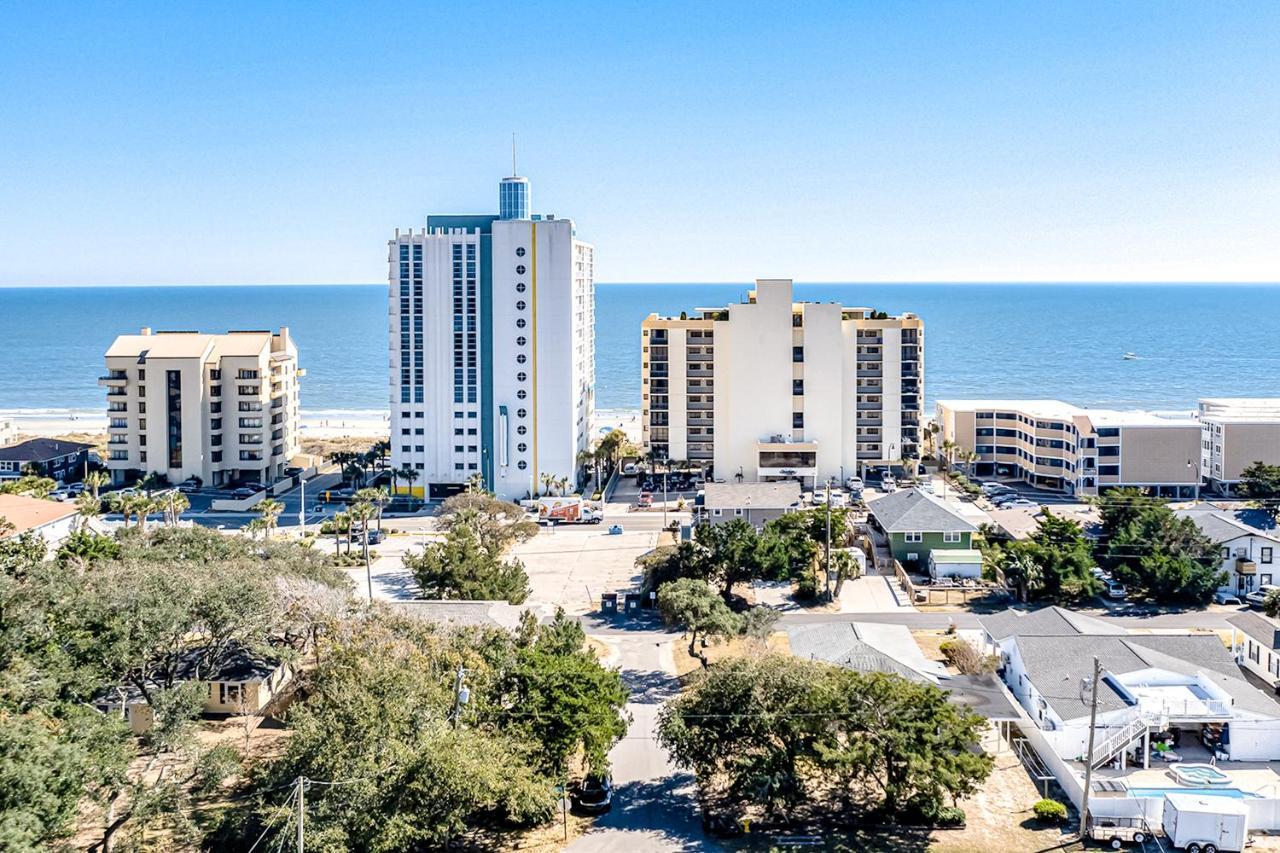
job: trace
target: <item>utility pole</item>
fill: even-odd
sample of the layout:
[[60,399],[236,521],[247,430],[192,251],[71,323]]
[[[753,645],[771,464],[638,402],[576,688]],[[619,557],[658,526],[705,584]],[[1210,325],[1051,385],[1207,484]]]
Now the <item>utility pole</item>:
[[305,478],[300,476],[300,486],[301,490],[300,497],[299,523],[301,528],[301,534],[304,538],[306,534],[306,505]]
[[826,575],[825,582],[828,602],[834,599],[830,583],[831,561],[831,481],[828,477],[826,484],[826,529],[825,552],[825,561],[824,570]]
[[1093,673],[1089,731],[1083,796],[1081,808],[1080,823],[1080,836],[1082,841],[1086,836],[1088,821],[1088,812],[1093,766],[1093,754],[1095,742],[1098,683],[1100,679],[1101,667],[1099,659],[1096,655],[1093,659]]
[[304,818],[305,814],[304,799],[304,794],[306,779],[301,775],[296,779],[297,787],[297,853],[304,853]]

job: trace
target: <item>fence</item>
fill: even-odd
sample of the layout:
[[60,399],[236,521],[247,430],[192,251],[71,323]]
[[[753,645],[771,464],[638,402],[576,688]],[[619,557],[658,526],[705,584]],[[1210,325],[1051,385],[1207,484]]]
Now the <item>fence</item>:
[[997,598],[1008,598],[1008,592],[998,586],[986,584],[977,586],[941,586],[916,584],[898,560],[892,560],[893,569],[899,583],[906,592],[911,603],[923,606],[937,606],[955,604],[965,604],[978,599]]

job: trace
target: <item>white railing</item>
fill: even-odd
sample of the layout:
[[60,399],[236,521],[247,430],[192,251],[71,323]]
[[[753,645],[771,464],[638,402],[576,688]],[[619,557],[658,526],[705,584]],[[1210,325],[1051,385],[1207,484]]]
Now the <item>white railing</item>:
[[1113,730],[1101,743],[1095,743],[1092,755],[1091,766],[1096,768],[1104,764],[1126,749],[1136,740],[1144,735],[1148,727],[1153,722],[1144,713],[1138,716],[1117,730]]

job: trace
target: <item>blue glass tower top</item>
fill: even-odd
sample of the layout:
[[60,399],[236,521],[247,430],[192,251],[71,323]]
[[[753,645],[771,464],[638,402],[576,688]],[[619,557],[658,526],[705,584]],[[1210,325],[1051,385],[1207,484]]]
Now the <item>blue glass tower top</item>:
[[502,179],[500,184],[499,219],[506,220],[530,219],[530,184],[527,178],[513,176]]

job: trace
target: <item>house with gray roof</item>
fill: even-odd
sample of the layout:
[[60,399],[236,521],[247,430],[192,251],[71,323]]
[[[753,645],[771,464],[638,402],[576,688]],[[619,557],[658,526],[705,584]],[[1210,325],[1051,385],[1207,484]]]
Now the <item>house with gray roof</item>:
[[1174,511],[1178,517],[1192,519],[1201,532],[1218,544],[1220,550],[1221,568],[1227,575],[1227,582],[1219,589],[1242,598],[1262,586],[1275,583],[1276,570],[1280,565],[1280,534],[1273,528],[1265,528],[1257,525],[1266,523],[1256,510],[1226,510],[1209,507],[1196,507]]
[[707,482],[695,505],[695,522],[714,524],[740,518],[759,529],[769,521],[801,508],[801,484],[793,480],[769,482],[717,483]]
[[869,506],[870,522],[887,536],[893,557],[908,567],[928,566],[931,553],[935,550],[971,550],[976,526],[943,501],[918,489],[899,490],[875,500]]
[[1245,611],[1229,617],[1227,621],[1234,629],[1233,646],[1236,650],[1238,663],[1280,693],[1280,622],[1257,612]]
[[1048,743],[1062,760],[1084,760],[1087,752],[1094,660],[1100,662],[1102,675],[1097,685],[1097,733],[1091,762],[1096,766],[1119,758],[1136,749],[1145,763],[1150,761],[1150,736],[1172,729],[1180,729],[1190,743],[1203,739],[1211,741],[1217,756],[1224,761],[1280,761],[1280,700],[1254,686],[1216,635],[1133,635],[1106,623],[1057,608],[1046,608],[1022,616],[1009,611],[980,619],[986,640],[1000,656],[1002,679]]

